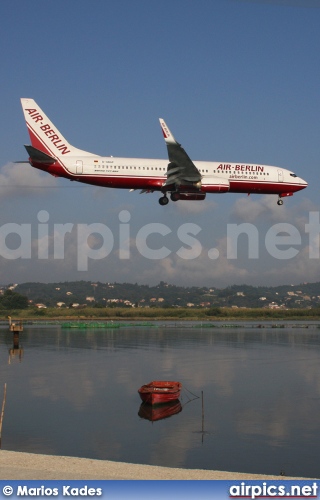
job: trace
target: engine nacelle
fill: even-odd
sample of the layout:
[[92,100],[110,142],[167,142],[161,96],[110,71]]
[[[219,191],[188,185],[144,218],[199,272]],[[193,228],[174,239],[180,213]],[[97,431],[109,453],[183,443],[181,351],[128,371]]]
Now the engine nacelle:
[[201,191],[207,193],[224,193],[229,191],[230,187],[229,180],[218,177],[207,177],[209,178],[204,177],[202,180],[202,184]]
[[192,200],[204,200],[206,197],[206,193],[179,193],[179,200],[187,200],[185,201]]

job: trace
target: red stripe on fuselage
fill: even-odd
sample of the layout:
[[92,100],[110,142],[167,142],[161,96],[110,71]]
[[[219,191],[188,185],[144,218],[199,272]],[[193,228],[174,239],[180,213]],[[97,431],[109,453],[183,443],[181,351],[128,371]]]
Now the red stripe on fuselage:
[[[79,175],[70,173],[60,157],[58,158],[53,150],[48,148],[28,122],[27,124],[32,146],[58,159],[56,163],[49,166],[29,160],[34,167],[52,174],[58,176],[83,183],[104,187],[126,189],[148,189],[160,191],[171,191],[173,186],[166,186],[163,190],[162,187],[166,180],[166,176],[160,177],[131,176],[115,175],[89,175],[83,174]],[[280,194],[286,192],[294,193],[307,187],[306,185],[292,184],[288,184],[284,182],[261,182],[242,180],[230,181],[230,188],[228,192],[239,193]],[[205,181],[203,177],[203,185],[201,190],[204,193],[212,191],[212,184],[206,188]],[[195,189],[189,188],[188,191],[192,191]],[[224,192],[223,188],[219,191]]]
[[[166,180],[166,176],[160,177],[129,176],[119,175],[101,175],[71,174],[61,158],[57,156],[55,152],[45,144],[41,138],[28,122],[27,125],[32,145],[36,148],[57,159],[56,163],[50,166],[35,162],[30,159],[30,163],[36,168],[50,173],[53,175],[62,177],[80,182],[103,187],[126,189],[146,189],[162,191],[171,191],[175,188],[171,186],[162,187]],[[229,180],[230,186],[227,192],[240,193],[275,194],[298,192],[308,186],[304,184],[288,184],[284,182],[262,182],[243,180]],[[215,185],[205,186],[206,177],[202,180],[203,184],[200,193],[215,192]],[[226,191],[225,187],[217,185],[217,190],[222,192]],[[189,187],[188,191],[196,191],[198,189]],[[184,187],[181,192],[185,191]]]
[[[45,166],[41,163],[31,162],[34,167],[48,172],[56,176],[60,176],[71,180],[98,186],[103,187],[126,189],[147,189],[161,191],[162,186],[167,177],[151,177],[137,176],[133,177],[118,175],[89,175],[83,174],[77,175],[71,174],[62,166],[58,162],[50,166]],[[285,192],[292,193],[304,189],[305,185],[270,182],[257,183],[244,180],[230,181],[230,188],[228,192],[239,193],[274,194],[280,194]],[[212,186],[208,186],[208,191],[204,183],[200,192],[206,192],[212,190]],[[171,187],[167,186],[165,190],[172,191]]]
[[229,192],[238,193],[245,193],[270,194],[279,194],[285,192],[291,192],[293,193],[303,189],[307,186],[304,185],[296,184],[290,184],[283,182],[275,183],[277,182],[265,182],[261,183],[253,181],[248,181],[244,180],[242,181],[230,181],[230,188]]

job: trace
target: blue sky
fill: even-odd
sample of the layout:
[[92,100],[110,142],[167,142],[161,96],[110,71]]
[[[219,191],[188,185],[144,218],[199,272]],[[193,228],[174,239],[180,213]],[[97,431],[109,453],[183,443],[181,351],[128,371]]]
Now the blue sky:
[[[320,9],[315,1],[174,0],[159,2],[147,0],[93,0],[44,1],[2,0],[0,5],[2,97],[0,128],[0,282],[91,280],[146,283],[152,285],[162,280],[187,286],[199,285],[223,287],[234,284],[273,285],[320,280],[318,258],[310,258],[311,241],[306,229],[311,213],[319,213],[319,87]],[[28,165],[11,163],[27,158],[23,145],[29,142],[20,104],[20,97],[34,98],[57,127],[74,146],[102,155],[166,158],[166,150],[158,120],[162,116],[192,159],[277,165],[294,171],[310,183],[307,189],[285,200],[283,207],[277,207],[275,196],[209,195],[205,202],[180,202],[163,207],[158,204],[158,195],[82,186],[41,174]],[[107,225],[115,242],[105,258],[102,251],[89,261],[87,271],[79,271],[77,228],[94,223]],[[296,250],[294,257],[278,259],[271,255],[265,240],[276,224],[282,224],[283,230],[295,228],[301,237],[288,245]],[[231,259],[227,256],[231,224],[250,224],[258,229],[258,248],[254,259],[250,258],[246,235],[239,238],[237,259]],[[160,224],[168,228],[169,235],[152,234],[147,243],[153,249],[165,247],[171,251],[167,257],[153,260],[142,255],[137,249],[137,235],[147,224]],[[178,229],[187,224],[199,225],[194,258],[181,258],[177,252],[182,245]],[[8,258],[8,249],[21,249],[22,241],[13,230],[5,239],[8,224],[30,228],[31,240],[25,239],[22,244],[31,247],[27,258]],[[130,238],[130,259],[119,258],[120,215],[124,209],[130,213],[130,220],[125,228]],[[54,259],[55,224],[73,224],[73,230],[64,240],[64,259]],[[49,258],[39,258],[41,243],[38,214],[42,210],[48,212]],[[104,241],[96,234],[90,237],[90,245],[96,250]],[[219,250],[219,258],[208,257],[212,248]]]

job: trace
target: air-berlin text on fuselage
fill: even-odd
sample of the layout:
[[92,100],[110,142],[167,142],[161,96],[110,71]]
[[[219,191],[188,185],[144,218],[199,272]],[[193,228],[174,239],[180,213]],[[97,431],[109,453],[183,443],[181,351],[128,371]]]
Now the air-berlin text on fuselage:
[[263,166],[255,165],[235,164],[237,165],[225,164],[220,164],[217,168],[217,170],[224,171],[230,171],[232,170],[246,172],[264,172],[264,168]]
[[55,146],[63,155],[69,153],[68,147],[64,144],[60,144],[62,141],[58,135],[56,133],[51,127],[49,124],[43,124],[43,118],[41,114],[35,109],[30,108],[25,110],[36,123],[40,122],[40,128],[45,134],[52,142]]

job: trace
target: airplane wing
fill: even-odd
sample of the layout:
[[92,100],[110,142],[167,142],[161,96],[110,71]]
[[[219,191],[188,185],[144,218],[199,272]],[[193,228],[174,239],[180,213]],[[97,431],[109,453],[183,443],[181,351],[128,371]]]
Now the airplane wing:
[[167,172],[167,179],[163,186],[167,186],[173,184],[180,185],[185,182],[183,181],[195,183],[201,181],[202,176],[186,152],[182,147],[175,139],[164,120],[160,118],[160,123],[165,141],[167,146],[169,161]]

